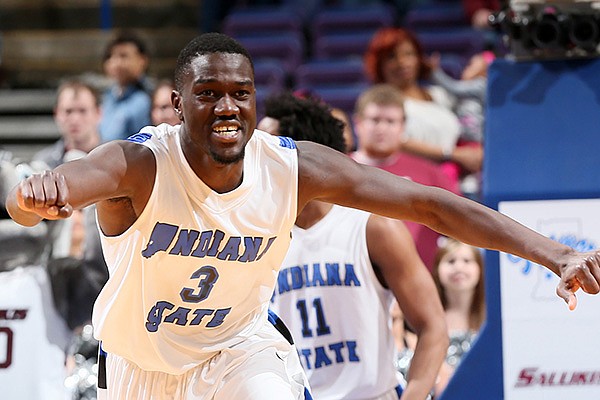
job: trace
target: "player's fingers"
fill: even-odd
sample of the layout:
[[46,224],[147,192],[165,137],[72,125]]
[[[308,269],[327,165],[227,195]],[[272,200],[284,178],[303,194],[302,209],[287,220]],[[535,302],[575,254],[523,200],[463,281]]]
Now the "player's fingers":
[[27,178],[30,184],[32,192],[33,198],[33,208],[42,208],[46,207],[46,200],[44,186],[44,178],[42,174],[36,174]]
[[571,310],[575,308],[577,303],[575,293],[579,288],[579,283],[574,277],[570,279],[563,275],[556,289],[556,294],[566,302]]
[[57,205],[57,197],[58,193],[57,184],[57,175],[51,171],[45,171],[42,175],[42,183],[44,192],[45,200],[45,206],[50,207]]
[[19,187],[17,191],[17,202],[20,208],[26,211],[31,211],[34,207],[34,203],[33,199],[34,197],[32,188],[28,180],[24,180],[20,182]]
[[600,251],[595,251],[588,259],[588,267],[595,280],[600,284]]
[[582,289],[587,293],[592,294],[596,294],[600,292],[600,271],[598,271],[598,262],[597,255],[591,255],[586,257],[584,261],[576,270],[576,276],[579,282]]
[[68,203],[69,192],[68,189],[64,175],[60,174],[59,174],[56,181],[57,191],[57,197],[56,204],[61,207],[67,205]]
[[43,179],[41,174],[35,174],[26,178],[22,187],[27,190],[23,190],[23,195],[25,204],[31,209],[40,208],[44,207],[45,203],[45,194],[43,186]]
[[567,301],[569,310],[573,311],[576,308],[577,304],[577,298],[575,294],[570,294],[568,302]]
[[73,212],[73,209],[71,205],[69,204],[67,204],[57,209],[57,216],[59,216],[61,218],[67,218],[71,216]]

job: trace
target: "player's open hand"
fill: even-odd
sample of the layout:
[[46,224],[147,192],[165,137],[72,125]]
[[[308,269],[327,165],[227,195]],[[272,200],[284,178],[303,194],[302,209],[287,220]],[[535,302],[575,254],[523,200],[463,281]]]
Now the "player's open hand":
[[570,259],[561,269],[561,280],[556,289],[556,293],[567,302],[570,310],[574,310],[577,304],[577,299],[575,293],[580,288],[585,292],[591,294],[596,294],[600,292],[600,251],[592,251],[594,252],[576,253],[570,257]]
[[68,196],[69,194],[65,179],[63,175],[52,171],[46,171],[42,173],[31,175],[20,183],[16,193],[18,206],[23,210],[29,212],[34,213],[43,218],[52,220],[69,218],[74,210],[68,202]]

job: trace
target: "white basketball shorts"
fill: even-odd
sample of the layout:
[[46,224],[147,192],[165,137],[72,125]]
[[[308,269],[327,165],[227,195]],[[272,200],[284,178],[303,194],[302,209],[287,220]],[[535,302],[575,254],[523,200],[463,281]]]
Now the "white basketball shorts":
[[[268,323],[257,333],[238,345],[225,349],[206,362],[195,367],[181,375],[173,375],[161,372],[142,370],[133,363],[121,357],[110,353],[106,355],[106,382],[98,385],[98,400],[234,400],[311,400],[308,383],[295,348],[274,325]],[[98,367],[102,369],[102,361]],[[271,323],[274,316],[270,315]]]

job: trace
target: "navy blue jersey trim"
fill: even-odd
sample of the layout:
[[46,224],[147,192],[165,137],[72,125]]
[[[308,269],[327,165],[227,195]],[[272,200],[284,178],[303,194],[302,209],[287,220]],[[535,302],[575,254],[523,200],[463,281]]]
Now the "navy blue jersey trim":
[[403,391],[403,389],[401,385],[400,384],[396,386],[395,389],[399,399],[401,398]]
[[268,319],[271,324],[278,330],[291,345],[295,344],[294,343],[292,336],[290,332],[283,322],[273,311],[269,309],[268,312]]
[[313,400],[313,398],[310,393],[308,389],[305,386],[304,392],[304,396],[305,400]]
[[283,136],[279,136],[280,142],[280,146],[292,149],[296,149],[296,145],[293,139]]
[[107,353],[102,349],[102,345],[101,341],[99,345],[98,362],[98,372],[97,385],[99,389],[107,389],[106,368],[106,363]]

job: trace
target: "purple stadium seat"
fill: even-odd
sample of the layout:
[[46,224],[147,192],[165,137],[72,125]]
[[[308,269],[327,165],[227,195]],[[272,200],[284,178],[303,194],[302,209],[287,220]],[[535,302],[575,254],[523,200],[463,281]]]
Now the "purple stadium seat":
[[287,75],[280,61],[273,59],[258,59],[254,60],[257,115],[260,120],[264,115],[264,102],[267,97],[273,94],[278,93],[286,89]]
[[340,34],[334,34],[319,36],[314,42],[313,57],[318,59],[337,58],[346,58],[353,57],[362,59],[363,56],[372,38],[374,32],[368,32]]
[[449,28],[468,27],[469,23],[464,11],[463,5],[459,2],[454,4],[444,3],[434,6],[424,6],[411,9],[407,14],[405,18],[404,24],[407,29],[414,31],[420,31],[433,30],[443,28]]
[[463,70],[466,65],[467,60],[463,57],[455,54],[446,53],[442,53],[440,61],[440,67],[450,76],[456,79],[460,79]]
[[300,16],[290,8],[273,8],[251,7],[245,8],[235,9],[224,18],[222,28],[223,33],[236,37],[248,36],[264,34],[283,33],[290,32],[301,33],[303,28],[302,26],[303,22]]
[[255,85],[256,93],[256,102],[257,118],[257,122],[265,116],[265,106],[264,102],[270,95],[278,92],[273,91],[271,87],[266,86],[257,84]]
[[259,85],[263,87],[278,91],[286,87],[286,73],[282,64],[280,61],[273,59],[258,59],[254,61],[255,79],[255,85]]
[[393,25],[395,17],[394,9],[385,5],[375,6],[347,7],[343,7],[327,8],[323,9],[316,14],[311,29],[314,38],[317,39],[325,35],[345,33],[350,33],[362,31],[368,31],[373,32],[381,27]]
[[331,106],[339,108],[346,112],[349,116],[353,114],[356,100],[361,93],[368,88],[369,84],[357,84],[353,85],[327,86],[314,87],[312,91],[318,97]]
[[363,61],[359,58],[350,58],[346,59],[340,59],[310,60],[300,65],[296,70],[294,76],[294,82],[296,87],[311,89],[316,86],[347,84],[356,84],[368,82],[364,72]]
[[429,31],[417,32],[417,36],[422,45],[425,52],[429,54],[434,52],[455,54],[463,57],[466,59],[479,52],[484,50],[485,40],[482,32],[471,28],[464,28],[462,29],[451,29],[436,31]]
[[245,36],[236,38],[249,52],[255,62],[262,60],[274,60],[279,61],[287,75],[291,76],[293,72],[302,61],[304,56],[304,43],[301,35],[289,32],[276,35],[254,36]]

